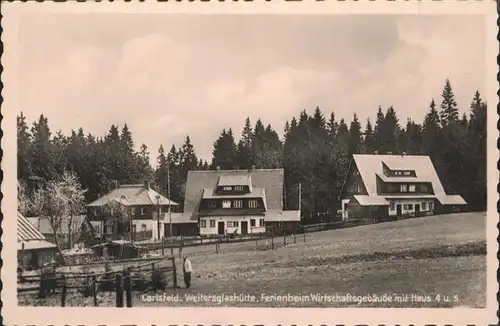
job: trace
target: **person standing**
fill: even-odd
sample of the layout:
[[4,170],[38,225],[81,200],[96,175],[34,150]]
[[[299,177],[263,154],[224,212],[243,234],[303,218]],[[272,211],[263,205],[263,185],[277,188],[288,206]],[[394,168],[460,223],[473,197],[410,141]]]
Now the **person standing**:
[[186,288],[190,288],[191,284],[192,266],[191,262],[187,256],[184,256],[184,262],[183,266],[184,280]]

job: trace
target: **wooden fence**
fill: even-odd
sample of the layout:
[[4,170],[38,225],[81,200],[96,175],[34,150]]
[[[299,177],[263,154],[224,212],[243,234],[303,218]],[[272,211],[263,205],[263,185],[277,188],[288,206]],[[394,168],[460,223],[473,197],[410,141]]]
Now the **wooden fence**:
[[[172,255],[161,260],[156,260],[152,262],[126,267],[117,271],[106,271],[98,273],[76,272],[53,273],[47,274],[24,276],[18,275],[18,284],[23,285],[37,283],[39,285],[18,287],[18,294],[23,293],[38,293],[38,298],[44,298],[50,295],[60,294],[60,303],[62,308],[66,305],[68,290],[75,290],[81,293],[83,297],[93,297],[93,302],[94,306],[98,306],[98,302],[97,295],[99,291],[104,292],[115,291],[116,303],[116,307],[123,307],[125,298],[127,307],[132,307],[132,292],[134,288],[134,283],[142,283],[142,285],[150,286],[154,289],[158,289],[158,287],[165,289],[166,283],[160,284],[161,278],[154,278],[156,276],[170,272],[172,273],[172,284],[174,288],[178,288],[176,259]],[[171,266],[161,266],[162,261],[171,261]],[[143,276],[151,276],[150,282]]]

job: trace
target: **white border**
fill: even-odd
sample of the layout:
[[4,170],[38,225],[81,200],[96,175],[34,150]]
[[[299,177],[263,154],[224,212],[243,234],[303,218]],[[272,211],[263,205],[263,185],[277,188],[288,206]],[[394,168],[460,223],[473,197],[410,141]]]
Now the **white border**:
[[[497,226],[498,218],[496,207],[498,196],[496,188],[499,177],[496,164],[499,158],[496,143],[498,136],[496,106],[498,102],[496,73],[498,69],[496,62],[498,52],[495,1],[446,1],[442,2],[416,1],[407,2],[379,1],[321,1],[286,2],[282,0],[243,2],[228,1],[224,2],[178,2],[171,0],[167,3],[151,2],[116,2],[56,3],[52,2],[2,3],[4,53],[1,60],[5,70],[2,76],[3,88],[2,126],[4,133],[2,144],[3,151],[2,166],[4,173],[2,211],[4,215],[3,226],[3,244],[2,257],[4,264],[2,277],[3,289],[1,296],[4,305],[3,316],[7,325],[18,324],[32,324],[36,325],[53,324],[107,325],[126,324],[150,325],[154,324],[187,325],[230,324],[234,325],[277,324],[285,325],[356,324],[454,324],[471,324],[484,325],[497,323],[496,314],[497,308],[496,295],[498,288],[496,277],[498,245],[496,239],[498,232]],[[488,203],[487,236],[488,246],[487,309],[413,308],[256,308],[144,308],[127,309],[109,308],[31,308],[17,306],[15,273],[16,253],[16,194],[16,115],[19,110],[17,103],[18,96],[16,47],[17,39],[17,19],[20,14],[29,12],[88,13],[185,13],[208,14],[212,13],[227,14],[350,14],[478,14],[486,17],[487,25],[485,32],[487,44],[485,61],[487,78],[485,97],[489,105],[488,120]]]

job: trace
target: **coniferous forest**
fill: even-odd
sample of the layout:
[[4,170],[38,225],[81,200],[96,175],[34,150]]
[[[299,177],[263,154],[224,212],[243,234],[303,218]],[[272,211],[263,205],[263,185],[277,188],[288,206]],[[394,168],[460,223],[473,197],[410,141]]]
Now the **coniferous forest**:
[[[320,216],[332,216],[340,206],[337,199],[349,165],[351,155],[357,153],[427,154],[431,157],[446,191],[451,194],[461,194],[468,203],[468,210],[481,210],[486,208],[486,121],[487,104],[477,91],[471,99],[470,107],[459,110],[468,112],[460,115],[451,84],[446,80],[440,100],[429,99],[428,107],[421,108],[428,111],[423,121],[399,120],[396,107],[373,108],[373,118],[362,122],[354,111],[350,121],[338,120],[333,112],[325,112],[320,107],[304,110],[277,129],[261,120],[253,122],[247,117],[242,133],[226,128],[214,142],[212,161],[208,162],[198,159],[189,135],[182,144],[164,144],[152,154],[146,144],[141,144],[138,151],[131,131],[126,124],[122,126],[112,125],[105,135],[92,135],[79,128],[72,130],[69,135],[51,131],[48,117],[42,115],[30,125],[23,113],[17,116],[18,168],[18,181],[30,194],[40,182],[58,179],[66,170],[75,173],[81,184],[88,202],[97,198],[112,189],[115,181],[124,184],[153,180],[160,192],[167,194],[167,176],[170,172],[171,198],[182,205],[186,180],[188,171],[210,169],[218,166],[222,169],[285,168],[285,188],[284,201],[285,209],[298,209],[299,183],[302,195],[302,218],[315,220]],[[150,155],[157,155],[156,167],[151,165]]]

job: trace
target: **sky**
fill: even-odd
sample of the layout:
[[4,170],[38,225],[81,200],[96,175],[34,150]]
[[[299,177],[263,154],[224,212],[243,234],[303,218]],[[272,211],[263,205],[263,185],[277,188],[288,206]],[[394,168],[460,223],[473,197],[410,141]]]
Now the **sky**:
[[250,117],[253,125],[258,117],[282,135],[285,121],[305,110],[311,113],[317,105],[328,115],[333,111],[338,119],[343,118],[349,123],[356,111],[364,127],[367,118],[374,120],[377,107],[394,106],[402,124],[409,118],[421,122],[433,97],[438,103],[445,80],[450,79],[460,110],[467,113],[475,90],[483,91],[486,86],[484,20],[479,16],[326,15],[322,16],[248,15],[114,14],[30,14],[19,22],[19,66],[20,108],[30,123],[41,114],[47,115],[52,132],[60,130],[65,134],[80,127],[87,133],[102,137],[113,123],[121,127],[127,122],[138,149],[142,142],[147,144],[154,163],[160,143],[168,150],[174,144],[178,147],[189,134],[199,156],[210,161],[214,142],[223,128],[230,128],[239,138],[246,116]]

